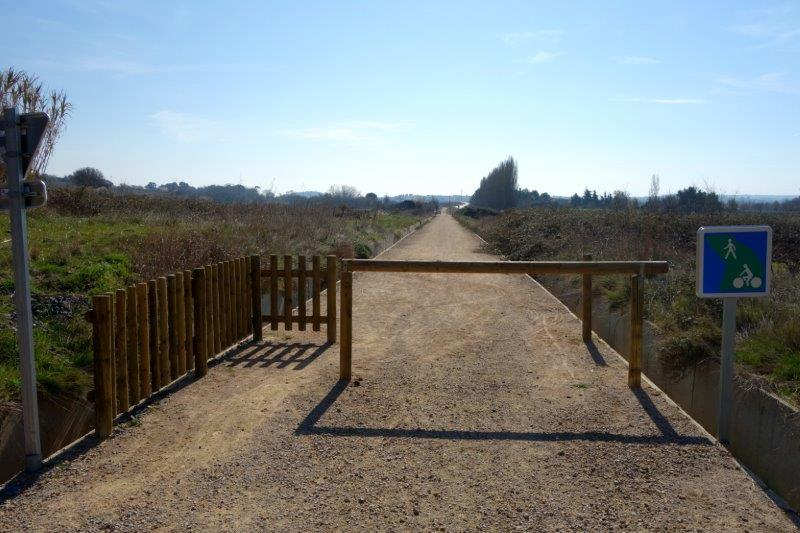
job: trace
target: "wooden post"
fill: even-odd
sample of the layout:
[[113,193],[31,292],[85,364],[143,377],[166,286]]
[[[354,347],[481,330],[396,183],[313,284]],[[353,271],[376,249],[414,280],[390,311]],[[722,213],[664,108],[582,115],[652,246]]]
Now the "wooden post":
[[195,268],[193,272],[192,281],[192,289],[194,308],[194,338],[193,351],[195,360],[194,365],[195,376],[200,377],[205,376],[207,372],[207,366],[206,343],[207,338],[206,331],[206,294],[205,269],[201,268]]
[[212,264],[212,290],[213,310],[214,320],[213,324],[214,330],[214,353],[220,353],[224,347],[221,338],[222,329],[221,325],[220,304],[220,274],[219,263]]
[[247,335],[252,333],[252,304],[251,306],[252,298],[252,279],[249,273],[249,261],[248,257],[242,257],[242,268],[243,268],[245,284],[244,291],[245,296],[243,309],[244,315],[244,323],[246,328],[244,334]]
[[317,255],[312,256],[312,274],[313,278],[312,287],[312,331],[320,331],[321,301],[320,303],[321,281],[321,272],[320,274],[321,258]]
[[214,269],[209,265],[205,265],[206,274],[205,278],[206,282],[206,359],[213,357],[216,352],[214,350],[214,321],[218,318],[214,316]]
[[239,299],[239,276],[238,263],[235,259],[231,261],[231,284],[230,288],[231,310],[232,344],[235,344],[240,339],[239,318],[239,308],[240,304]]
[[161,359],[160,354],[158,308],[157,285],[157,281],[153,279],[148,281],[148,311],[150,330],[149,334],[150,350],[149,348],[151,365],[150,372],[152,393],[157,391],[162,387],[161,378]]
[[327,339],[329,343],[335,343],[337,338],[337,322],[336,318],[337,314],[336,303],[337,264],[337,257],[334,255],[327,255],[326,283],[327,287],[326,291],[327,301],[326,309],[327,321],[326,327],[327,331]]
[[301,254],[298,258],[298,319],[299,317],[298,328],[301,331],[305,331],[306,327],[306,257]]
[[162,387],[170,383],[170,345],[169,340],[171,332],[169,322],[169,313],[167,287],[167,281],[165,276],[157,278],[158,315],[159,331],[159,352],[160,382]]
[[239,260],[240,276],[240,314],[241,338],[247,336],[250,327],[249,318],[250,300],[248,296],[248,288],[247,261],[246,257],[241,257]]
[[340,289],[341,293],[340,310],[340,326],[341,330],[340,337],[340,379],[347,380],[351,380],[352,370],[352,305],[353,273],[344,266],[342,270]]
[[235,337],[233,311],[234,311],[232,293],[231,291],[234,277],[233,275],[232,262],[229,260],[225,262],[225,267],[226,273],[224,291],[225,291],[226,307],[225,317],[226,327],[226,343],[229,347],[234,344]]
[[114,331],[114,351],[113,355],[114,367],[114,376],[115,414],[127,411],[128,407],[127,355],[126,318],[126,293],[125,289],[118,289],[115,294]]
[[194,315],[192,293],[192,275],[191,270],[183,270],[184,307],[185,333],[185,355],[184,370],[188,372],[194,368],[193,346],[194,326]]
[[[585,273],[582,276],[582,337],[584,342],[589,342],[592,338],[592,278],[591,274]],[[591,255],[585,254],[582,259],[586,261],[591,260]]]
[[292,255],[284,255],[284,315],[285,329],[288,331],[292,330],[292,296],[293,292],[292,283]]
[[270,326],[271,330],[277,330],[278,326],[278,272],[278,256],[274,254],[270,255]]
[[136,286],[132,285],[126,289],[126,304],[127,308],[126,312],[127,364],[128,386],[128,399],[129,405],[134,405],[139,402],[140,396],[139,365],[138,340],[138,317],[137,290]]
[[261,307],[261,263],[259,255],[253,255],[250,259],[250,269],[251,291],[252,307],[251,311],[252,315],[252,320],[253,340],[259,342],[263,340],[263,316]]
[[630,348],[629,359],[628,382],[629,387],[638,389],[641,385],[641,366],[642,344],[643,322],[642,309],[641,288],[643,276],[639,275],[631,276],[630,307]]
[[110,294],[105,294],[92,297],[93,310],[92,314],[94,354],[94,377],[96,421],[96,433],[99,438],[106,438],[111,434],[113,426],[114,410],[114,403],[112,393],[113,380],[112,373],[112,307]]
[[177,373],[178,376],[183,376],[186,372],[186,337],[185,304],[184,277],[183,272],[176,273],[176,295],[175,316],[173,336],[176,337],[175,354]]
[[167,276],[168,317],[169,327],[169,352],[170,382],[175,380],[180,375],[178,365],[179,340],[177,322],[177,278],[175,274],[171,274]]
[[227,308],[229,296],[228,281],[228,261],[219,262],[218,271],[219,269],[218,280],[219,286],[218,290],[220,303],[219,307],[220,337],[220,345],[223,350],[231,345],[229,338],[228,321],[228,310]]
[[146,282],[139,282],[137,286],[138,329],[139,372],[140,400],[149,397],[152,392],[150,350],[150,321],[149,308],[148,285]]

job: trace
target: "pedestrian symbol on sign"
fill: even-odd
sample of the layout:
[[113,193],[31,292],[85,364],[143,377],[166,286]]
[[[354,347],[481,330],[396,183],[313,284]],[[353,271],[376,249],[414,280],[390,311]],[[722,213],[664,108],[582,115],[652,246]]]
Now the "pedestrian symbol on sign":
[[728,238],[728,243],[725,249],[725,258],[726,260],[732,255],[734,259],[736,259],[735,246],[732,239]]

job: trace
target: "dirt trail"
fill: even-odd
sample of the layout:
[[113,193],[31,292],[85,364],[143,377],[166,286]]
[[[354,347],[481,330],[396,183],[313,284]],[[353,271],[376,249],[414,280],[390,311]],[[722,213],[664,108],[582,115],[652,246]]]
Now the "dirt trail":
[[[484,275],[433,275],[358,273],[354,285],[354,373],[358,380],[345,387],[337,384],[338,346],[324,346],[324,334],[289,332],[244,349],[212,368],[206,378],[174,393],[141,417],[141,424],[120,428],[114,437],[44,474],[31,487],[0,505],[0,529],[94,530],[273,529],[467,529],[790,530],[795,527],[722,448],[709,441],[688,418],[650,387],[636,395],[626,387],[625,366],[602,341],[592,354],[580,340],[580,324],[550,294],[524,276]],[[443,214],[382,256],[391,259],[492,260],[477,251],[477,239]]]

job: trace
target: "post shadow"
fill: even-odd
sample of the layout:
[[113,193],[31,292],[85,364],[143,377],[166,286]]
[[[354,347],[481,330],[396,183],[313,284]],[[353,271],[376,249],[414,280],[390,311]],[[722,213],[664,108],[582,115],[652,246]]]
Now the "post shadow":
[[587,341],[584,341],[584,343],[588,352],[591,356],[595,364],[599,366],[608,366],[603,356],[592,339]]
[[642,388],[633,389],[634,394],[642,407],[654,423],[663,436],[671,438],[679,438],[680,436],[668,420],[658,409],[652,401],[648,393]]
[[443,430],[434,430],[419,428],[380,428],[341,426],[321,426],[317,425],[321,419],[350,383],[345,380],[339,380],[326,395],[309,413],[300,423],[295,430],[295,435],[319,435],[343,437],[392,438],[415,438],[453,440],[495,440],[541,442],[585,441],[594,442],[615,442],[628,444],[657,445],[712,445],[707,438],[700,436],[686,436],[678,434],[645,394],[640,402],[659,428],[659,435],[633,435],[596,431],[574,432],[558,432],[475,431],[451,429]]

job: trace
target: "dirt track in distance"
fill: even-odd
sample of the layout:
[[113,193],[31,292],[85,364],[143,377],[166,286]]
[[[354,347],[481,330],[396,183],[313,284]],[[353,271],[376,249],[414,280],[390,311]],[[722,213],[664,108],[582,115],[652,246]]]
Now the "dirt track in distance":
[[[245,347],[213,367],[205,378],[167,397],[141,417],[141,424],[122,427],[110,439],[45,473],[31,487],[0,505],[0,529],[92,530],[275,529],[429,529],[450,530],[499,529],[564,530],[794,530],[794,525],[732,458],[657,391],[645,385],[638,395],[626,387],[626,367],[604,342],[591,352],[580,340],[580,323],[551,295],[525,276],[356,273],[354,285],[354,383],[338,385],[338,346],[325,346],[323,333],[269,332],[262,345]],[[382,256],[389,259],[496,260],[477,251],[479,241],[447,215],[441,215]]]

